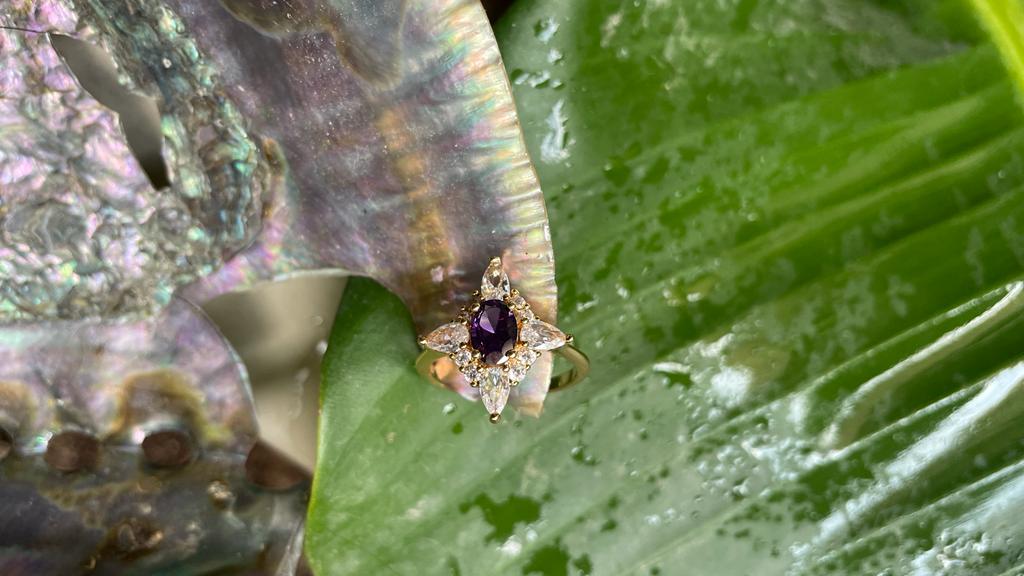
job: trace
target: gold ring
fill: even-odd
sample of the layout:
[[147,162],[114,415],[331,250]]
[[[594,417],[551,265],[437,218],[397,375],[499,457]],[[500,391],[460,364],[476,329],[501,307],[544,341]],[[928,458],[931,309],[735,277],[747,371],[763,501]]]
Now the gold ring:
[[418,342],[424,349],[417,360],[416,368],[425,379],[442,388],[453,389],[452,381],[460,375],[473,387],[479,389],[481,399],[493,422],[498,422],[512,388],[519,384],[543,352],[558,353],[572,364],[572,368],[552,378],[549,390],[556,391],[565,389],[583,380],[589,371],[589,360],[585,354],[572,345],[573,337],[535,316],[528,303],[517,290],[511,288],[500,258],[493,258],[484,274],[480,291],[474,293],[474,302],[462,310],[458,318],[437,328]]

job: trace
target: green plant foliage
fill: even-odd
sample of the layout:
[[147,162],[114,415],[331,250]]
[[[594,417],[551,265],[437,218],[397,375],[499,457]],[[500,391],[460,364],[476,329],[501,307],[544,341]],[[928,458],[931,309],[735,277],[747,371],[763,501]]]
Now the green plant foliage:
[[308,551],[318,574],[613,574],[758,575],[879,574],[1013,575],[1024,571],[1024,238],[1024,122],[1012,78],[1017,10],[987,10],[994,2],[807,0],[519,0],[497,26],[527,138],[548,199],[560,290],[560,325],[573,332],[595,362],[588,383],[550,397],[543,416],[490,425],[479,408],[421,382],[411,367],[416,353],[411,323],[398,300],[369,281],[352,281],[326,359],[319,465],[308,527]]

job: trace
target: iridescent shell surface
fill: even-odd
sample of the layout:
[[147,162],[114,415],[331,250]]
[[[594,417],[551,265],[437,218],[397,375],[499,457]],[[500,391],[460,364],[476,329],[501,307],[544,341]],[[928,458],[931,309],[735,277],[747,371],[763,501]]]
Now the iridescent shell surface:
[[97,320],[43,322],[9,326],[0,331],[0,423],[15,437],[18,450],[24,454],[43,451],[50,434],[67,426],[86,430],[101,439],[127,444],[138,444],[150,428],[171,425],[185,425],[201,444],[212,449],[231,449],[244,455],[257,439],[257,426],[245,370],[228,344],[203,314],[186,302],[176,299],[155,318],[114,323]]
[[[225,340],[204,315],[188,303],[176,298],[157,317],[131,321],[63,320],[6,326],[0,333],[0,427],[15,440],[10,452],[0,456],[0,512],[5,520],[0,528],[0,574],[7,576],[48,576],[80,573],[146,575],[173,568],[179,574],[205,574],[223,570],[250,570],[250,574],[275,574],[282,562],[297,562],[301,539],[306,486],[276,492],[264,489],[247,477],[247,458],[258,436],[246,372]],[[66,471],[52,464],[52,439],[69,432],[96,438],[97,456],[86,470]],[[185,460],[170,467],[157,466],[138,447],[164,431],[176,433],[192,445]]]
[[[421,330],[430,330],[464,303],[490,258],[501,255],[512,278],[542,318],[555,322],[553,260],[543,197],[522,140],[502,62],[482,9],[475,0],[373,0],[264,2],[253,0],[20,1],[3,24],[76,35],[96,42],[111,53],[129,86],[159,98],[171,190],[153,191],[119,139],[115,118],[76,86],[43,35],[3,30],[8,58],[22,66],[17,77],[33,76],[17,54],[42,54],[70,93],[102,121],[98,132],[67,124],[37,129],[16,105],[7,115],[30,139],[2,162],[36,178],[3,177],[3,200],[22,198],[27,215],[2,222],[29,238],[59,238],[31,245],[11,239],[6,246],[28,253],[26,264],[0,275],[8,318],[114,316],[150,311],[166,304],[175,291],[196,303],[263,281],[310,272],[364,274],[385,284],[405,300]],[[130,183],[120,196],[140,204],[117,212],[121,227],[102,226],[93,219],[114,209],[106,196],[82,210],[79,196],[93,193],[93,180],[64,167],[73,152],[58,148],[41,159],[31,156],[59,130],[77,131],[86,149],[98,140],[114,150],[103,165],[110,181]],[[551,367],[542,361],[518,390],[515,402],[528,411],[539,412]],[[71,198],[65,190],[45,208],[26,199],[40,195],[39,173],[63,174],[85,192]],[[50,90],[38,82],[17,91],[14,105]],[[49,222],[67,221],[64,235],[54,234]],[[111,247],[112,257],[94,247]]]
[[[200,59],[192,42],[162,27],[100,34],[78,15],[73,2],[6,0],[0,24],[22,28],[0,30],[0,271],[0,321],[27,321],[43,318],[115,317],[153,313],[168,303],[173,290],[220,267],[224,259],[250,243],[258,231],[266,169],[256,145],[243,128],[243,120],[213,81],[215,73]],[[155,190],[128,148],[116,115],[85,92],[53,48],[48,32],[75,35],[108,48],[117,58],[129,86],[160,93],[162,128],[171,181],[169,189]],[[146,67],[139,57],[159,53],[160,66]]]
[[[225,292],[301,273],[358,274],[375,278],[404,298],[422,332],[449,318],[468,300],[490,258],[501,255],[510,276],[541,318],[554,322],[556,308],[552,253],[543,198],[523,143],[504,70],[484,12],[475,0],[0,0],[0,428],[13,437],[12,453],[0,456],[0,574],[148,574],[169,568],[186,575],[231,570],[267,570],[258,559],[282,563],[274,574],[291,574],[301,548],[302,492],[266,492],[246,480],[241,467],[258,436],[245,371],[221,335],[195,307]],[[84,90],[50,43],[55,33],[93,42],[112,56],[124,86],[157,99],[170,186],[155,190],[131,152],[116,115]],[[47,442],[67,430],[85,432],[99,441],[99,464],[87,473],[61,473],[44,464]],[[140,442],[153,431],[179,429],[195,440],[198,455],[180,470],[155,470],[141,461]],[[527,412],[540,412],[551,370],[547,359],[534,367],[511,401]]]

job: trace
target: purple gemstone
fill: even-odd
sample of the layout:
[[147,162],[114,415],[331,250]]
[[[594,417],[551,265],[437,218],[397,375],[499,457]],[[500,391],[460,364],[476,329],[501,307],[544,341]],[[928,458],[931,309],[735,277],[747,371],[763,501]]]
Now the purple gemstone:
[[472,346],[482,354],[484,362],[491,365],[496,365],[505,359],[507,353],[512,350],[518,338],[518,325],[515,317],[507,305],[500,300],[487,300],[482,303],[480,309],[472,320],[470,328],[470,338]]

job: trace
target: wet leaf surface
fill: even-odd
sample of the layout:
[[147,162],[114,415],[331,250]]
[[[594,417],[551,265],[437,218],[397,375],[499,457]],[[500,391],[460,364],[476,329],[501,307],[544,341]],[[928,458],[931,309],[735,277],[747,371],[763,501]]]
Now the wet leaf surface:
[[524,2],[508,11],[497,29],[534,160],[549,203],[559,282],[560,321],[595,361],[589,383],[551,398],[541,419],[524,418],[493,427],[468,405],[421,382],[411,367],[416,353],[410,321],[398,301],[374,284],[354,282],[345,298],[327,358],[318,474],[310,516],[308,550],[320,575],[377,572],[477,574],[1016,574],[1024,563],[1020,514],[1024,512],[1024,315],[1024,124],[1014,87],[1013,42],[991,41],[974,16],[984,2],[745,1],[741,2]]

